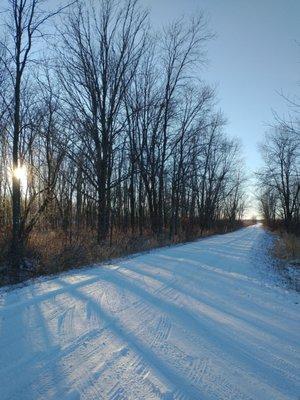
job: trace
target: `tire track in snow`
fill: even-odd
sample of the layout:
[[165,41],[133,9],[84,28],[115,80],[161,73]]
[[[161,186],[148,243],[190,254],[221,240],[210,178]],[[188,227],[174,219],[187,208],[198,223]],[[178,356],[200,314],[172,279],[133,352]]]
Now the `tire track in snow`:
[[171,324],[170,319],[165,315],[161,315],[163,316],[160,316],[159,320],[155,327],[153,335],[153,339],[151,343],[151,347],[162,346],[163,342],[167,340],[169,336],[171,328]]

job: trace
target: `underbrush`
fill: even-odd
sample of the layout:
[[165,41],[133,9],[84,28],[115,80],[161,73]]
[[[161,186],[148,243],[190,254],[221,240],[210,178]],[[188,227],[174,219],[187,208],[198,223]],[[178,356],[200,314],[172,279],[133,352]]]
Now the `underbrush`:
[[274,253],[276,257],[280,259],[293,264],[300,268],[300,237],[294,234],[285,232],[283,231],[275,232],[279,235],[274,245]]
[[275,231],[276,235],[276,239],[273,246],[273,254],[277,261],[275,265],[277,269],[284,279],[288,286],[288,287],[300,292],[300,236],[290,233],[280,230],[282,231]]
[[154,235],[150,230],[145,230],[143,235],[135,234],[115,229],[109,239],[98,243],[96,239],[97,235],[95,231],[91,230],[82,230],[75,232],[66,232],[59,230],[48,230],[34,231],[30,236],[26,245],[23,264],[18,276],[11,275],[8,261],[10,239],[4,232],[0,232],[0,286],[10,283],[16,283],[34,277],[54,274],[74,268],[95,263],[99,263],[111,259],[153,249],[160,247],[194,240],[203,237],[219,233],[225,233],[243,227],[242,223],[236,223],[229,228],[226,224],[221,222],[211,229],[201,230],[196,228],[185,230],[170,240],[168,230],[159,236]]

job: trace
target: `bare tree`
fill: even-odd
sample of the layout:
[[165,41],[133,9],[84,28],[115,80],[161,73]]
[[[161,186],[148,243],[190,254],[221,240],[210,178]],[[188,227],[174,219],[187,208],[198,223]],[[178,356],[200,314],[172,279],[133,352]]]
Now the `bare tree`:
[[41,7],[43,0],[9,0],[10,12],[10,21],[8,24],[8,30],[10,37],[10,43],[1,42],[1,46],[9,57],[5,58],[2,55],[0,60],[5,66],[11,78],[13,87],[12,113],[13,117],[13,125],[12,166],[13,174],[12,178],[13,182],[12,187],[12,252],[12,263],[15,269],[19,267],[22,256],[23,240],[23,234],[21,224],[21,192],[20,181],[17,170],[21,167],[21,162],[19,154],[20,150],[20,137],[23,129],[21,115],[21,99],[23,87],[24,76],[28,65],[31,61],[30,56],[34,42],[43,36],[41,29],[46,22],[50,18],[59,13],[61,9],[51,13],[43,11]]
[[[264,214],[267,220],[271,218],[274,220],[274,208],[276,211],[277,218],[282,219],[288,232],[299,223],[299,210],[300,178],[300,133],[289,125],[285,124],[279,124],[273,128],[271,132],[266,135],[265,141],[261,146],[261,150],[265,164],[264,168],[258,173],[259,181],[262,188],[262,202]],[[267,189],[269,194],[265,193]]]
[[120,119],[120,110],[125,93],[133,77],[143,50],[145,41],[144,31],[147,14],[137,8],[137,1],[128,1],[117,9],[114,1],[102,1],[100,9],[89,11],[81,4],[69,18],[67,32],[63,33],[64,46],[61,55],[60,79],[66,93],[66,104],[76,112],[76,128],[80,137],[78,145],[89,160],[89,166],[85,165],[93,174],[92,178],[88,169],[86,175],[90,176],[90,183],[96,188],[98,200],[98,241],[107,237],[109,229],[110,195],[113,164],[113,154],[122,126]]

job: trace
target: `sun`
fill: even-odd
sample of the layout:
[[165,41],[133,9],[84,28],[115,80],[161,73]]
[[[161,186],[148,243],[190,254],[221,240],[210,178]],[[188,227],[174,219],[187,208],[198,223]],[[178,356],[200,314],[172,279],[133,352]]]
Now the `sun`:
[[21,184],[22,189],[26,189],[27,185],[27,171],[25,166],[23,165],[24,166],[20,166],[14,169],[13,172],[14,177],[20,181],[20,186]]

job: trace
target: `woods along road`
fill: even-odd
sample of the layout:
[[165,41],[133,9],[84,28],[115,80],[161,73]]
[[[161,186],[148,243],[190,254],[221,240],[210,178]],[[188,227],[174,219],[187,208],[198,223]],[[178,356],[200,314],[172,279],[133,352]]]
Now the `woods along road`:
[[0,399],[32,400],[39,399],[109,399],[113,400],[130,399],[197,399],[201,400],[224,399],[252,400],[297,399],[300,395],[300,353],[299,294],[278,284],[275,270],[269,266],[266,249],[272,238],[260,226],[256,225],[229,234],[216,236],[190,243],[157,250],[122,260],[70,272],[53,278],[42,278],[21,288],[3,288],[0,292]]

